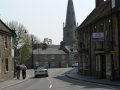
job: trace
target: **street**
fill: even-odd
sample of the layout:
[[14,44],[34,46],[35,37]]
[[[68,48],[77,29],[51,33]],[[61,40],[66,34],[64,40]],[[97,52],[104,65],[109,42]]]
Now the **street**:
[[55,69],[51,69],[47,70],[49,71],[49,77],[34,78],[34,73],[35,72],[31,71],[32,72],[30,76],[31,76],[30,79],[24,82],[10,87],[3,89],[4,90],[120,90],[118,89],[113,88],[110,86],[97,84],[88,82],[74,80],[66,77],[65,74],[69,72],[72,69],[70,68],[59,68],[61,69],[56,68]]

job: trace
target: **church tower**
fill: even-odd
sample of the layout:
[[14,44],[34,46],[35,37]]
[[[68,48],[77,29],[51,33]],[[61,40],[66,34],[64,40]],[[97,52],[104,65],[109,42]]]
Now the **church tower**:
[[76,21],[74,9],[73,1],[72,0],[68,0],[68,4],[67,8],[66,19],[65,25],[63,25],[63,41],[64,41],[66,45],[71,46],[73,46],[73,44],[75,37]]

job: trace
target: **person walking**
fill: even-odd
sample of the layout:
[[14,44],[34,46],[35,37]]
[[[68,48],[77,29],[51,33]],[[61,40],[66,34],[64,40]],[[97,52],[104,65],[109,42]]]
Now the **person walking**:
[[20,64],[19,66],[17,63],[16,68],[17,79],[20,79],[20,69],[21,71]]
[[25,79],[26,77],[26,72],[27,68],[24,63],[23,65],[22,63],[21,67],[22,73],[22,78]]

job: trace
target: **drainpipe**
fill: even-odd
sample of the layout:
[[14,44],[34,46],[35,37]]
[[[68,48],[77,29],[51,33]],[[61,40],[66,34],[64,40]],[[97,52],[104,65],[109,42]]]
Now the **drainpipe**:
[[91,42],[92,40],[91,39],[92,29],[90,25],[90,47],[89,52],[90,60],[89,65],[90,63],[90,74],[92,77],[92,70],[91,63],[92,65],[92,60],[91,55],[92,57],[91,51],[92,53],[91,46]]
[[[118,54],[120,54],[120,46],[119,48],[120,42],[120,36],[119,38],[120,30],[119,32],[120,26],[119,27],[120,23],[119,20],[120,20],[119,16],[119,12],[117,12],[117,16],[116,14],[117,18],[117,22],[118,30],[118,47],[119,49]],[[120,56],[119,58],[119,80],[120,78]]]
[[[112,43],[112,51],[114,51],[114,47],[113,42],[114,44],[113,40],[114,42],[113,37],[113,23],[112,10],[112,0],[110,0],[110,8],[111,12],[110,15],[111,23],[111,27],[112,37],[111,35]],[[114,78],[114,65],[113,58],[114,60],[113,55],[113,53],[111,56],[111,79],[113,82]]]

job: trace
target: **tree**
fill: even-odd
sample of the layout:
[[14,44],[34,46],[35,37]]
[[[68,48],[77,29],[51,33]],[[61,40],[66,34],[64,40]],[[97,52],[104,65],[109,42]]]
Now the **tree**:
[[41,44],[40,42],[40,46],[39,44],[40,48],[44,49],[43,50],[47,48],[48,48],[49,45],[52,45],[52,39],[44,38],[43,42]]
[[7,26],[8,25],[10,29],[15,30],[15,31],[17,35],[17,43],[18,45],[22,43],[24,42],[22,42],[24,38],[27,34],[27,29],[21,24],[16,21],[10,21],[12,22],[7,22]]
[[8,25],[10,29],[15,30],[15,31],[17,35],[17,40],[16,44],[17,50],[17,63],[21,63],[20,64],[25,62],[30,56],[31,54],[31,50],[32,46],[31,45],[30,36],[27,32],[27,30],[24,26],[24,25],[21,24],[16,21],[13,21],[5,23]]
[[20,56],[20,60],[19,60],[21,64],[26,62],[26,60],[27,60],[31,57],[32,49],[31,41],[30,36],[26,37],[24,40],[24,44],[20,50],[20,54],[22,54],[18,56]]
[[32,35],[31,36],[31,40],[32,42],[31,43],[33,47],[33,50],[39,48],[40,47],[39,43],[40,45],[40,41],[36,36]]
[[44,38],[43,43],[45,43],[49,45],[52,45],[52,39]]

